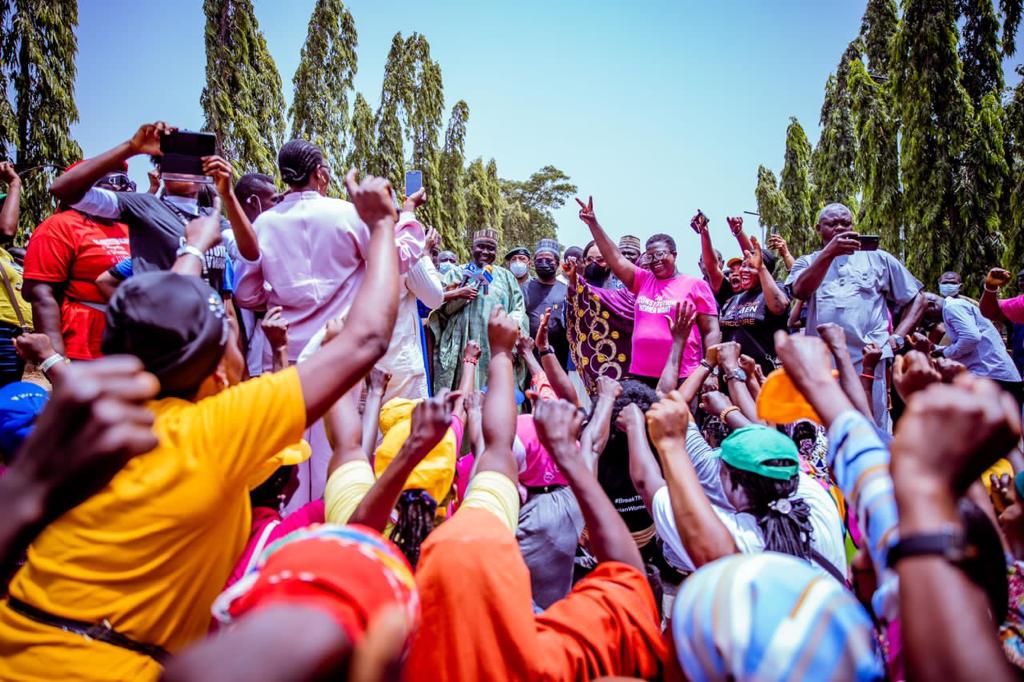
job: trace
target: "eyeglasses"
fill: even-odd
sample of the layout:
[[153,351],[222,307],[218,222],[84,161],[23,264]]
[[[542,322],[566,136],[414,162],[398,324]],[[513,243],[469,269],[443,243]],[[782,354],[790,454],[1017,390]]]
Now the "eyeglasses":
[[652,260],[660,260],[666,258],[670,255],[675,255],[675,253],[668,250],[663,249],[652,252],[647,252],[647,256]]
[[125,173],[112,173],[104,177],[95,184],[102,185],[116,192],[135,192],[137,187],[135,183]]

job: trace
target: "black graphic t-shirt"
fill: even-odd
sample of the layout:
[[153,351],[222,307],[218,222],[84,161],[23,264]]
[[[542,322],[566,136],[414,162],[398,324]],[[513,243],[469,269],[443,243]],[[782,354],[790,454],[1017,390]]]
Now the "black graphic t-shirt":
[[720,313],[719,321],[723,342],[733,341],[739,343],[743,353],[753,358],[766,374],[775,369],[775,358],[774,335],[776,331],[787,329],[787,311],[780,315],[773,314],[767,307],[763,290],[759,287],[737,294],[728,300]]
[[631,532],[639,532],[651,527],[653,520],[647,510],[642,498],[634,486],[629,471],[629,457],[627,440],[625,434],[613,432],[607,446],[598,461],[598,482]]

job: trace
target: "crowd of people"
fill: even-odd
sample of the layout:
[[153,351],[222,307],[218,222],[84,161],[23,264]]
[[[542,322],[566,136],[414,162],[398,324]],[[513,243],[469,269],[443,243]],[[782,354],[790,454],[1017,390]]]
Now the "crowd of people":
[[[160,140],[173,128],[154,122],[108,151],[70,166],[50,187],[58,210],[32,232],[25,251],[0,250],[0,514],[0,569],[6,594],[0,605],[0,680],[228,680],[579,680],[1016,679],[1024,668],[1024,459],[1021,448],[1024,352],[1024,270],[1009,296],[1010,273],[993,266],[976,301],[964,296],[959,273],[944,273],[931,292],[895,255],[870,247],[846,205],[827,204],[817,219],[821,249],[793,255],[781,235],[748,236],[741,218],[726,219],[742,256],[725,261],[700,210],[690,222],[701,278],[679,272],[683,230],[613,237],[598,219],[593,199],[577,200],[592,241],[580,248],[549,239],[508,248],[499,264],[499,233],[476,225],[466,262],[417,216],[425,191],[399,198],[383,178],[334,178],[315,144],[293,139],[278,151],[278,168],[237,177],[228,159],[204,157],[205,181],[160,176]],[[12,165],[0,163],[7,194],[0,212],[0,236],[13,239],[19,219],[20,180]],[[127,160],[149,155],[156,167],[149,192],[139,192],[127,174]],[[22,379],[26,364],[40,368],[51,390]]]

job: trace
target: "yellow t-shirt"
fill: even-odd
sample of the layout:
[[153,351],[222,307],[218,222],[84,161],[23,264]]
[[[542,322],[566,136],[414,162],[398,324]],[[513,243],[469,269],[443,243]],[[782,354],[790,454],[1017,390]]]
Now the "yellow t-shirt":
[[[4,249],[0,248],[0,265],[7,274],[13,291],[27,325],[32,326],[32,312],[31,305],[22,298],[23,277],[13,266],[13,257]],[[5,289],[0,281],[0,321],[19,327],[20,323]]]
[[[298,373],[292,368],[248,381],[197,403],[171,398],[151,402],[159,444],[155,450],[132,459],[101,491],[48,526],[29,548],[27,563],[9,585],[12,596],[52,614],[89,622],[108,620],[113,628],[137,641],[161,646],[173,653],[206,634],[211,620],[210,605],[223,587],[249,536],[252,518],[247,483],[287,446],[300,441],[305,427],[305,409]],[[146,656],[23,618],[4,606],[0,607],[0,680],[35,679],[118,680],[156,679],[161,667]]]

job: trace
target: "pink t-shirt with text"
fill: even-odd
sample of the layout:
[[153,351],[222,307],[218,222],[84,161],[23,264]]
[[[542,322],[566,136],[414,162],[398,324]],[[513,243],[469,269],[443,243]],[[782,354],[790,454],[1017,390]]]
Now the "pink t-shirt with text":
[[[665,279],[658,279],[648,270],[636,269],[632,291],[636,296],[634,329],[632,339],[632,356],[630,372],[635,375],[650,377],[660,376],[671,349],[672,339],[669,324],[665,316],[671,315],[677,302],[690,301],[695,307],[698,314],[718,315],[718,311],[714,296],[708,284],[703,280],[681,274]],[[699,328],[695,323],[683,352],[679,377],[689,376],[698,366],[703,355],[703,347]]]
[[525,464],[520,468],[519,481],[524,487],[539,487],[568,484],[546,448],[540,442],[532,415],[528,414],[517,415],[516,436],[513,446],[514,451],[522,446],[524,453]]
[[1024,295],[1009,299],[999,300],[999,306],[1001,311],[1008,320],[1016,324],[1024,324]]

